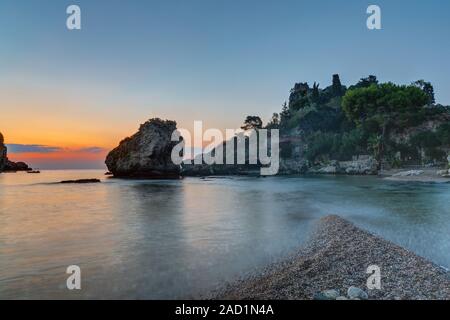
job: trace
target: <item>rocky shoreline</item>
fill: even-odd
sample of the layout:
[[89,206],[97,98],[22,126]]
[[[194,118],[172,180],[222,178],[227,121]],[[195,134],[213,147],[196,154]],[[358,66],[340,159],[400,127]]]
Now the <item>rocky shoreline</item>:
[[[308,244],[292,257],[274,265],[268,267],[261,272],[235,283],[229,284],[210,295],[214,299],[265,300],[269,299],[304,300],[324,298],[330,293],[332,299],[345,300],[346,293],[355,297],[356,293],[362,297],[375,300],[450,300],[450,275],[448,271],[407,250],[358,228],[351,223],[337,216],[328,216],[320,220]],[[381,270],[381,290],[368,290],[366,286],[367,280],[370,275],[365,272],[370,265],[378,265]],[[366,297],[361,291],[367,293]]]
[[409,182],[432,183],[450,183],[450,170],[438,170],[435,168],[421,168],[413,170],[407,170],[403,169],[383,171],[378,174],[385,180],[400,182]]
[[1,132],[0,135],[0,173],[3,172],[9,172],[28,171],[32,171],[33,169],[29,167],[26,163],[22,162],[14,162],[9,160],[7,154],[7,148],[5,144],[4,143],[4,138]]

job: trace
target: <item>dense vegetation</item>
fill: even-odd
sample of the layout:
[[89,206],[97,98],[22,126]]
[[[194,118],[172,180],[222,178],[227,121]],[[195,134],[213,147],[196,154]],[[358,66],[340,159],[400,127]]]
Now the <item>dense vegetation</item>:
[[[347,88],[342,85],[338,75],[334,75],[331,86],[321,89],[315,82],[311,88],[307,83],[297,83],[291,91],[288,103],[284,104],[280,114],[275,113],[266,128],[280,128],[282,136],[301,136],[304,147],[301,155],[308,159],[312,164],[325,162],[329,160],[350,160],[357,155],[373,155],[380,163],[387,162],[394,166],[406,163],[423,163],[444,161],[450,148],[450,108],[435,104],[434,90],[431,84],[422,80],[408,85],[398,85],[391,83],[379,83],[376,77],[372,75]],[[246,128],[261,126],[260,118],[255,116],[246,119]],[[281,157],[289,157],[293,154],[289,143],[282,146]]]

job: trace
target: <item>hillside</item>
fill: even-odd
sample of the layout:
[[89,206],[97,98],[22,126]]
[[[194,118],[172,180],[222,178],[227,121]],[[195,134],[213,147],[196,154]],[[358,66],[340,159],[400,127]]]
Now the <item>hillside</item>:
[[344,162],[360,160],[365,162],[372,158],[376,163],[377,169],[389,167],[400,167],[406,165],[443,165],[447,163],[446,158],[450,151],[450,108],[435,103],[433,85],[422,80],[409,85],[398,85],[391,83],[379,83],[375,76],[370,76],[347,88],[342,85],[338,75],[334,75],[331,85],[321,90],[315,82],[311,88],[307,83],[297,83],[291,91],[288,103],[285,103],[280,114],[275,114],[266,128],[279,128],[281,132],[281,154],[285,171],[308,170],[322,169],[331,163],[338,161]]

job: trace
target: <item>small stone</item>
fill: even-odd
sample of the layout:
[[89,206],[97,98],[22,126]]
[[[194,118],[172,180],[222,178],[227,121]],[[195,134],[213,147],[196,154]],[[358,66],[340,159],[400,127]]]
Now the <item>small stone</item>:
[[349,288],[347,294],[350,299],[354,299],[367,300],[368,298],[368,294],[363,290],[359,288],[352,286],[350,287]]
[[344,296],[340,296],[335,299],[337,300],[350,300],[346,297]]
[[327,300],[323,294],[322,292],[316,292],[313,297],[313,300]]
[[327,290],[323,292],[325,296],[330,298],[334,300],[338,297],[340,296],[340,292],[338,290],[334,290],[334,289],[332,290]]
[[336,298],[340,296],[340,294],[338,290],[334,290],[326,290],[321,292],[317,292],[314,296],[314,300],[336,300]]

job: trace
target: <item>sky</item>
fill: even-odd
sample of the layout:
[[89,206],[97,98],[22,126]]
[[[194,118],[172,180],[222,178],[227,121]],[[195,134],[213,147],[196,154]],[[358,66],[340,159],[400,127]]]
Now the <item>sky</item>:
[[[433,83],[438,103],[450,104],[450,74],[449,70],[450,42],[450,2],[438,0],[422,1],[347,1],[219,0],[149,1],[89,0],[78,1],[54,0],[1,0],[0,5],[0,131],[5,137],[11,159],[25,161],[38,168],[102,168],[105,155],[125,137],[136,132],[140,124],[153,117],[176,120],[181,128],[192,129],[194,120],[203,120],[205,128],[239,128],[246,115],[260,115],[266,122],[274,112],[278,112],[295,82],[319,82],[322,88],[330,84],[332,74],[339,73],[343,84],[349,85],[370,74],[376,74],[380,80],[406,84],[421,78]],[[382,30],[370,30],[366,28],[367,7],[372,4],[380,5],[382,16]],[[66,25],[66,8],[73,3],[81,8],[81,30],[67,30]]]

